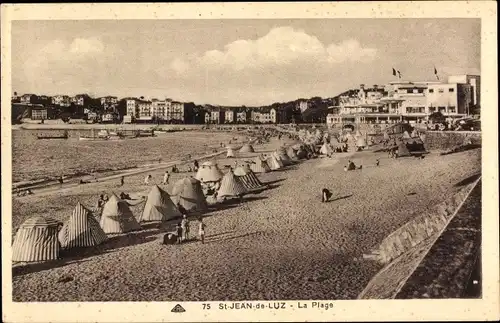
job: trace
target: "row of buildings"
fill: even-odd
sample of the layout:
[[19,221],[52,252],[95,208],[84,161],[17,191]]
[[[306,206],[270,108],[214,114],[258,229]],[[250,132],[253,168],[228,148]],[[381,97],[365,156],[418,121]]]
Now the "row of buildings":
[[277,117],[278,113],[276,109],[272,108],[251,109],[239,108],[216,108],[211,111],[205,111],[205,123],[209,124],[212,123],[216,124],[231,123],[277,123]]
[[392,123],[404,121],[412,123],[425,121],[426,117],[435,112],[441,112],[445,117],[458,118],[471,114],[473,110],[480,108],[480,75],[454,75],[448,77],[447,82],[434,82],[422,81],[418,82],[402,81],[391,82],[384,86],[373,85],[370,89],[363,84],[357,89],[348,90],[339,96],[338,105],[330,107],[327,117],[327,125],[352,123]]

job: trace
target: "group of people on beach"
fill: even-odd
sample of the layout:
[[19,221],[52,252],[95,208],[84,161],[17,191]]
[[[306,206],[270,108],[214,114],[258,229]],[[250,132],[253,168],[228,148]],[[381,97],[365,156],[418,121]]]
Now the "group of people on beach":
[[[175,232],[176,236],[176,243],[181,244],[184,242],[189,241],[190,237],[190,231],[191,223],[186,214],[184,214],[181,222],[177,224]],[[198,220],[199,224],[198,225],[198,235],[200,240],[204,245],[205,239],[205,233],[206,225],[203,221],[202,216]]]

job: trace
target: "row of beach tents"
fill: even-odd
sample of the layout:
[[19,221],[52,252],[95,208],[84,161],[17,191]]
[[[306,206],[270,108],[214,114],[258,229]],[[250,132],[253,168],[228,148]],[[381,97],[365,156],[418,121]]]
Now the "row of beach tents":
[[[180,217],[181,213],[176,205],[181,205],[186,211],[202,213],[208,209],[208,204],[203,189],[205,185],[217,183],[217,198],[238,197],[267,188],[257,177],[255,173],[265,173],[288,166],[314,152],[314,148],[301,144],[286,148],[282,147],[268,156],[258,156],[248,163],[229,170],[224,174],[214,162],[210,161],[203,163],[197,172],[195,177],[186,177],[174,183],[171,194],[156,185],[152,187],[147,197],[142,213],[136,218],[130,209],[130,205],[137,205],[136,201],[122,200],[113,193],[103,207],[100,217],[96,217],[90,209],[78,202],[70,216],[63,222],[40,216],[29,218],[20,226],[14,238],[12,261],[17,262],[35,262],[53,260],[58,258],[61,249],[67,249],[96,246],[108,240],[108,235],[121,234],[141,229],[140,223],[157,221],[164,222]],[[256,152],[250,144],[241,148],[240,152]]]

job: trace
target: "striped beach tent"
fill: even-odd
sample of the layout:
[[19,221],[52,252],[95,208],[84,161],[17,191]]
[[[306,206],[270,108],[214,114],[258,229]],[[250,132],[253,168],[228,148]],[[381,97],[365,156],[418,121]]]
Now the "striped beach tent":
[[217,165],[217,164],[211,161],[207,161],[207,162],[202,163],[196,174],[195,178],[200,181],[205,183],[206,182],[216,182],[221,180],[223,176],[222,172]]
[[266,173],[271,171],[270,167],[269,166],[266,161],[262,160],[260,157],[256,157],[250,165],[250,168],[253,172],[258,173]]
[[356,146],[359,147],[363,148],[367,146],[367,145],[366,141],[364,137],[359,137],[356,142]]
[[99,223],[92,214],[93,213],[80,203],[77,204],[72,214],[65,222],[58,236],[62,248],[90,247],[98,245],[107,240],[107,236],[100,226]]
[[240,166],[235,169],[234,173],[241,181],[247,190],[249,191],[261,189],[265,186],[260,181],[256,175],[250,168],[248,165],[244,165],[246,166]]
[[232,170],[229,170],[224,176],[222,180],[221,185],[218,191],[218,197],[233,196],[240,196],[246,194],[247,190],[243,184],[238,177],[236,177]]
[[178,203],[182,206],[188,211],[205,211],[208,207],[205,196],[200,181],[192,177],[187,177],[177,181],[174,185],[171,196],[172,200],[176,205]]
[[283,168],[283,165],[281,164],[280,163],[272,153],[271,156],[270,156],[266,159],[266,163],[267,163],[271,170],[275,170]]
[[251,153],[255,152],[255,151],[252,145],[248,143],[244,145],[243,145],[239,151],[239,152],[246,153]]
[[100,225],[104,232],[107,234],[124,233],[136,230],[140,230],[141,228],[139,224],[133,215],[130,209],[128,204],[124,201],[119,199],[115,194],[111,194],[111,196],[104,206],[103,209],[100,221]]
[[14,239],[12,250],[12,261],[19,262],[35,262],[53,260],[57,259],[59,256],[60,247],[58,239],[58,231],[62,223],[53,219],[42,217],[34,217],[26,220],[19,228]]
[[167,221],[174,218],[182,216],[180,212],[172,200],[167,192],[156,185],[154,185],[148,195],[145,205],[144,209],[137,222],[160,221]]
[[331,146],[326,143],[324,143],[321,148],[319,152],[320,154],[324,155],[328,155],[332,153],[333,151],[331,147]]

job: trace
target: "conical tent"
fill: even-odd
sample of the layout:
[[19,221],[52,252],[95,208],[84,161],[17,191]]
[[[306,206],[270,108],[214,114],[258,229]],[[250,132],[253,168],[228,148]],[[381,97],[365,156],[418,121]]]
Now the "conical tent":
[[273,152],[272,155],[274,155],[275,160],[277,161],[280,166],[281,167],[285,167],[285,164],[281,158],[280,155],[279,155],[275,152]]
[[361,132],[358,130],[357,130],[355,134],[355,136],[356,138],[361,137],[363,136]]
[[58,235],[61,247],[65,248],[88,247],[95,246],[100,244],[107,240],[107,236],[99,224],[99,223],[88,209],[78,202],[72,214],[66,221]]
[[167,221],[174,218],[181,216],[181,213],[173,202],[168,193],[156,185],[154,185],[151,190],[147,198],[143,212],[138,220],[139,222],[156,221]]
[[199,168],[195,177],[198,180],[202,182],[216,182],[222,179],[223,175],[222,171],[218,168],[217,164],[209,161],[202,164]]
[[410,153],[405,143],[401,143],[398,145],[397,152],[397,156],[400,157],[405,157],[410,156]]
[[192,177],[188,178],[181,179],[175,183],[172,192],[171,196],[172,200],[176,205],[178,203],[182,206],[188,211],[203,211],[207,209],[207,204],[206,199],[203,193],[201,182]]
[[58,258],[60,248],[58,240],[58,229],[61,224],[60,222],[53,219],[42,217],[34,217],[26,220],[20,227],[16,234],[12,248],[12,261],[21,262],[32,262],[54,260]]
[[266,173],[271,171],[270,167],[269,166],[266,161],[263,160],[259,157],[254,159],[252,165],[251,163],[250,168],[253,172],[258,173]]
[[260,189],[264,188],[263,187],[263,185],[253,171],[247,166],[240,166],[235,169],[234,174],[239,178],[246,189],[250,191]]
[[227,153],[226,157],[229,158],[233,158],[235,157],[234,150],[230,147],[227,148]]
[[296,154],[299,159],[303,159],[306,158],[307,154],[307,151],[302,147],[300,147],[297,151],[297,153]]
[[290,159],[294,161],[298,160],[298,157],[295,150],[291,147],[290,146],[287,150],[287,154]]
[[141,228],[139,224],[133,215],[130,209],[128,204],[124,201],[119,199],[114,193],[111,196],[104,206],[103,209],[100,221],[100,225],[104,232],[108,234],[120,233],[124,233],[140,229]]
[[390,140],[390,136],[389,136],[388,132],[384,132],[383,136],[384,140]]
[[218,191],[218,197],[231,196],[239,196],[247,193],[247,190],[239,178],[235,176],[232,170],[229,170],[224,176],[222,180],[221,185]]
[[247,143],[248,144],[243,145],[239,151],[239,152],[246,153],[251,153],[255,152],[255,151],[252,145],[251,145]]
[[406,139],[410,139],[411,137],[408,132],[408,131],[405,130],[403,134],[403,138]]
[[292,160],[290,159],[285,150],[284,152],[280,151],[281,152],[275,152],[275,155],[278,161],[281,161],[284,166],[288,166],[293,164]]
[[359,147],[366,147],[367,145],[366,141],[364,137],[359,137],[356,142],[356,146]]
[[274,155],[270,155],[266,160],[266,164],[267,163],[271,170],[276,170],[281,168],[284,166],[280,165],[280,164]]
[[320,150],[320,154],[325,155],[331,154],[333,151],[332,149],[328,144],[324,143],[321,148]]

